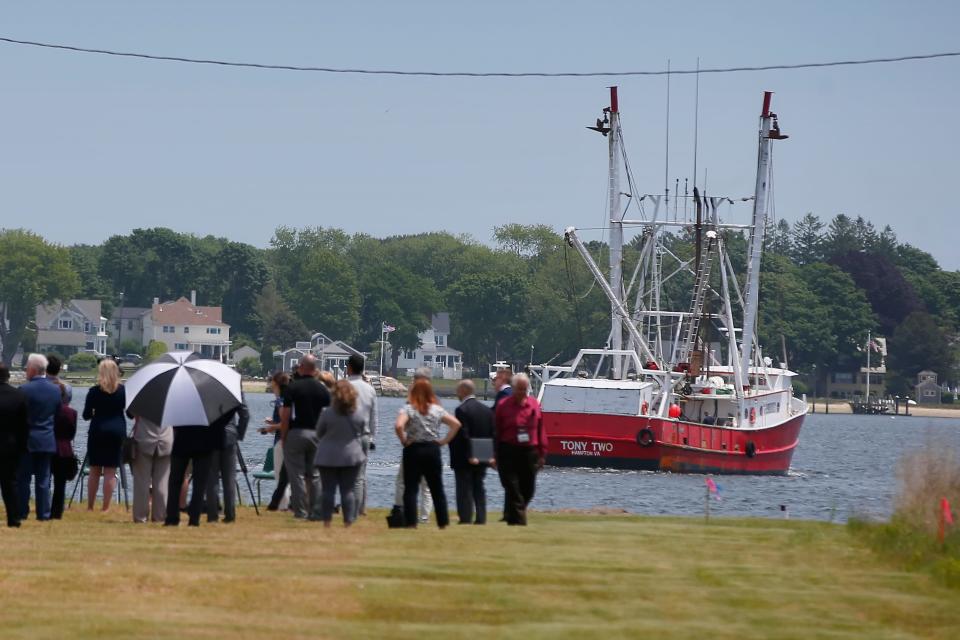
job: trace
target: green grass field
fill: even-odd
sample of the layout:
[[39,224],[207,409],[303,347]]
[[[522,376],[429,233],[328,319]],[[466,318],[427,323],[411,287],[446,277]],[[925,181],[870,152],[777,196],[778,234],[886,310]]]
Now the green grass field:
[[241,509],[237,524],[174,529],[131,524],[122,510],[105,515],[73,511],[58,523],[25,522],[21,530],[0,530],[0,626],[2,638],[200,638],[473,638],[480,637],[559,638],[956,638],[960,627],[960,591],[947,588],[927,572],[900,570],[841,525],[779,520],[719,520],[707,525],[696,519],[534,514],[529,528],[452,526],[447,529],[387,530],[380,513],[349,529],[327,529],[272,512],[258,519],[250,509]]

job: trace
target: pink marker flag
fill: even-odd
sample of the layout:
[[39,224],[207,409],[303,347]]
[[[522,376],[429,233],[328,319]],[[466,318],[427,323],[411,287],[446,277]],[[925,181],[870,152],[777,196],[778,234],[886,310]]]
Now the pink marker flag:
[[709,492],[713,494],[718,501],[721,500],[720,491],[721,490],[720,486],[716,484],[712,477],[707,477],[705,480],[706,487],[708,488]]
[[953,525],[954,522],[951,510],[950,504],[946,497],[941,498],[942,519],[947,524]]

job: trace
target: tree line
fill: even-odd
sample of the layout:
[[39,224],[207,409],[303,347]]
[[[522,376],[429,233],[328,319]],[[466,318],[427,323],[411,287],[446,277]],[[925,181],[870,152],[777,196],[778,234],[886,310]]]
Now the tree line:
[[[199,304],[223,307],[224,320],[231,325],[234,348],[247,343],[261,350],[266,367],[274,349],[288,347],[318,330],[376,355],[383,321],[397,328],[390,336],[395,366],[401,350],[415,350],[433,312],[451,313],[451,346],[463,351],[466,364],[482,370],[494,359],[538,362],[567,360],[582,346],[603,346],[609,334],[608,304],[579,257],[550,226],[509,224],[494,228],[492,244],[443,232],[377,238],[325,227],[277,228],[266,249],[213,236],[199,237],[162,228],[142,229],[111,237],[99,245],[57,246],[26,230],[0,231],[0,303],[7,322],[0,322],[4,361],[9,362],[21,343],[28,347],[34,339],[33,314],[38,303],[74,297],[102,299],[107,317],[117,305],[148,307],[154,298],[175,299],[196,289]],[[861,366],[867,330],[888,338],[893,387],[905,391],[919,370],[930,367],[947,380],[955,380],[955,344],[960,326],[960,272],[943,271],[930,254],[898,240],[889,226],[877,231],[869,221],[840,214],[827,223],[810,213],[793,224],[769,221],[761,277],[760,339],[766,353],[780,361],[784,346],[790,367],[822,381],[829,371]],[[691,278],[680,274],[664,286],[665,303],[682,309],[689,301]],[[726,245],[739,272],[746,261],[746,240],[741,232],[726,232]],[[682,258],[692,255],[688,230],[666,238],[672,250]],[[639,255],[640,236],[624,248],[627,269]],[[606,244],[594,241],[587,246],[603,266]]]

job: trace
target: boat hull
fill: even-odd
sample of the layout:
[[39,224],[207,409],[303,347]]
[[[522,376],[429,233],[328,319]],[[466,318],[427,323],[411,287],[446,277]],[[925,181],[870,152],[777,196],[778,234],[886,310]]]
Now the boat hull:
[[694,473],[733,474],[785,474],[789,469],[805,414],[797,414],[776,425],[753,429],[744,429],[692,423],[656,417],[544,412],[544,422],[549,438],[548,464],[555,466],[607,468]]

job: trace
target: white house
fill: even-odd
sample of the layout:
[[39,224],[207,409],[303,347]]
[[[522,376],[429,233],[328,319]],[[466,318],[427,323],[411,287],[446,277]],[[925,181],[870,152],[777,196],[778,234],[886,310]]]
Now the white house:
[[421,346],[414,351],[405,351],[400,353],[397,366],[399,370],[414,369],[421,367],[427,367],[431,369],[434,377],[445,379],[458,379],[462,377],[462,352],[449,346],[450,326],[450,318],[449,313],[443,312],[432,315],[431,327],[419,334]]
[[108,337],[106,331],[107,319],[101,315],[101,300],[82,300],[77,299],[50,305],[39,305],[36,310],[37,342],[37,350],[43,352],[55,351],[66,357],[82,351],[87,351],[102,357],[106,355]]
[[142,343],[145,347],[153,340],[163,342],[169,351],[194,351],[204,357],[225,362],[230,359],[230,326],[222,321],[222,308],[195,305],[195,295],[192,301],[182,297],[176,301],[160,303],[156,298],[149,314],[143,316],[143,332]]

